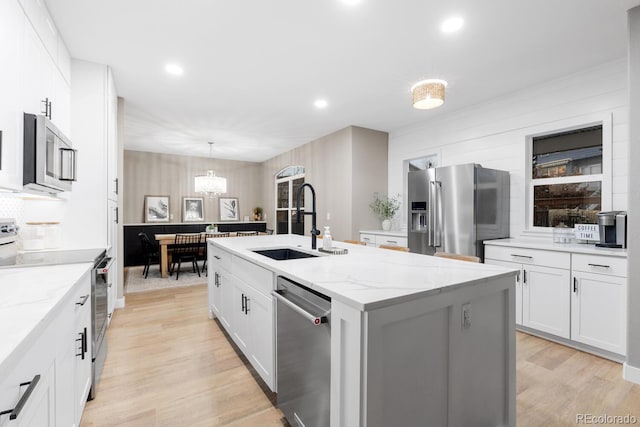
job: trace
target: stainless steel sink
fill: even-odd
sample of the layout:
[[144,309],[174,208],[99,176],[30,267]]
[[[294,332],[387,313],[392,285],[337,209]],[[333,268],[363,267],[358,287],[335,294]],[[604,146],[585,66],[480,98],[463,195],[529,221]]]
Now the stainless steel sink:
[[284,260],[297,259],[318,257],[319,255],[304,252],[289,248],[279,248],[275,249],[268,249],[252,250],[252,252],[268,257],[275,260]]

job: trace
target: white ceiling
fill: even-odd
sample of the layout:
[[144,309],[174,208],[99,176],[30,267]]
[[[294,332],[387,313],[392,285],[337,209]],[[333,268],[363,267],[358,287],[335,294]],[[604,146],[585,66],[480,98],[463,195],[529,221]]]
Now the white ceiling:
[[[640,0],[485,0],[438,1],[434,0],[365,0],[351,7],[338,0],[46,0],[72,57],[111,65],[118,92],[125,100],[125,149],[209,157],[208,141],[215,140],[214,157],[229,159],[261,161],[350,125],[388,131],[527,87],[625,56],[627,47],[626,9],[639,4]],[[411,107],[410,86],[424,78],[441,78],[449,81],[445,106],[435,110],[419,111]],[[466,24],[460,32],[446,35],[440,31],[441,21],[456,14],[464,18]],[[169,76],[163,69],[169,61],[184,66],[183,77]],[[325,110],[317,110],[312,103],[322,97],[330,103]]]

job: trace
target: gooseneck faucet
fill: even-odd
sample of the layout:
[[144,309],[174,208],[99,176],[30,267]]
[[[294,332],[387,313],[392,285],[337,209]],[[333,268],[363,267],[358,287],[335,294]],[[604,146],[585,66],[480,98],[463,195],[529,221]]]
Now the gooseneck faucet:
[[[316,249],[316,237],[321,233],[316,227],[316,198],[315,191],[312,185],[308,183],[304,183],[304,184],[300,186],[297,192],[296,203],[296,211],[297,213],[296,222],[300,223],[301,214],[304,215],[312,215],[311,241],[311,245],[312,249]],[[304,187],[309,187],[311,191],[312,195],[312,212],[301,212],[300,205],[300,198],[304,191]]]

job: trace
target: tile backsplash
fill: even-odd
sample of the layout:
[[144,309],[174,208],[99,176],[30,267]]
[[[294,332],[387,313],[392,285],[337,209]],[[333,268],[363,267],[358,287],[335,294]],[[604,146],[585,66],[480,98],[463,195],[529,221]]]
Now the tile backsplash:
[[0,194],[0,218],[4,219],[9,218],[16,219],[19,224],[24,215],[24,200],[17,195],[13,194]]

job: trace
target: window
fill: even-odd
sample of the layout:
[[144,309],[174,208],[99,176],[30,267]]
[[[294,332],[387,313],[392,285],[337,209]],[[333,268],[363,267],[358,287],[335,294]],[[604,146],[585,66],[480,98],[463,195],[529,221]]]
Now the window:
[[530,189],[532,204],[532,227],[552,227],[563,225],[570,227],[582,223],[597,224],[597,213],[603,209],[603,158],[603,127],[601,124],[574,130],[532,137]]
[[[275,178],[276,210],[276,234],[304,234],[304,214],[300,220],[300,223],[297,222],[296,199],[297,191],[304,182],[304,173],[305,171],[303,166],[289,166],[278,173]],[[304,208],[304,194],[302,194],[300,203]]]

